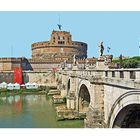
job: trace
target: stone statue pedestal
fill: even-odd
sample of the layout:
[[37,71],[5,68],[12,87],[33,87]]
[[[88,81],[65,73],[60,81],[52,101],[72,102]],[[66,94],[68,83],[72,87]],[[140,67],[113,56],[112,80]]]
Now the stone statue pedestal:
[[96,68],[99,69],[107,69],[108,67],[109,66],[105,65],[105,61],[104,57],[100,56],[97,61],[96,64]]
[[105,58],[103,56],[99,56],[101,57],[98,57],[98,61],[105,61]]

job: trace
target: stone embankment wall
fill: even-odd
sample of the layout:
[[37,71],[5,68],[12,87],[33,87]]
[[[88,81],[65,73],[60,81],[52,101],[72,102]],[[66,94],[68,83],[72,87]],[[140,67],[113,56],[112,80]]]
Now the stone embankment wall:
[[[42,85],[46,85],[51,86],[53,84],[54,86],[56,79],[57,81],[57,74],[52,71],[42,72],[35,72],[27,71],[23,71],[23,83],[27,83],[28,82],[32,83],[35,82]],[[8,72],[4,71],[6,72],[0,72],[0,83],[4,82],[9,83],[13,83],[14,81],[14,72],[12,71],[6,71]]]
[[31,83],[35,82],[42,85],[47,85],[51,86],[53,84],[54,86],[56,79],[57,81],[57,77],[56,73],[55,73],[52,71],[49,71],[45,72],[23,72],[23,77],[24,83],[30,82]]
[[0,72],[0,83],[4,82],[8,83],[12,83],[14,79],[14,76],[13,71],[9,71],[11,72]]

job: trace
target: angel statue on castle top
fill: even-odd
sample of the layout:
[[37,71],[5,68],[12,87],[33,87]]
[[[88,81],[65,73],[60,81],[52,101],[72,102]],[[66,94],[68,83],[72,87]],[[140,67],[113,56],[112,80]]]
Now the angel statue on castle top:
[[100,57],[103,56],[104,46],[103,47],[103,42],[101,40],[101,43],[100,41],[98,45],[99,49],[99,55]]

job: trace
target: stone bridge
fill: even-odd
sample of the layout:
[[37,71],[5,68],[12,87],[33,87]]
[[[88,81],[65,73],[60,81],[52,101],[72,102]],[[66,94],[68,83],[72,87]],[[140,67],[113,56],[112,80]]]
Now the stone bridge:
[[[113,127],[122,128],[127,128],[140,127],[140,69],[110,69],[104,66],[100,63],[96,68],[92,69],[87,69],[81,70],[74,66],[71,70],[65,69],[58,71],[58,88],[61,92],[61,97],[66,98],[66,109],[79,114],[84,112],[86,116],[84,120],[85,122],[85,127],[98,128],[115,128]],[[61,112],[59,109],[58,113]]]

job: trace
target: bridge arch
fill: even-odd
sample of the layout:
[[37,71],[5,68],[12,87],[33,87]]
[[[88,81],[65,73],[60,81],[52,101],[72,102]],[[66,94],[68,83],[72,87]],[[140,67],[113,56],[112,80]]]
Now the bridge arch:
[[119,97],[113,105],[110,112],[108,122],[108,127],[113,128],[117,127],[120,128],[136,128],[136,127],[140,128],[140,91],[138,90],[136,91],[130,91],[123,94]]
[[89,104],[90,106],[91,98],[90,93],[88,88],[85,84],[81,84],[79,88],[78,95],[78,108],[79,112],[87,112],[88,110]]

